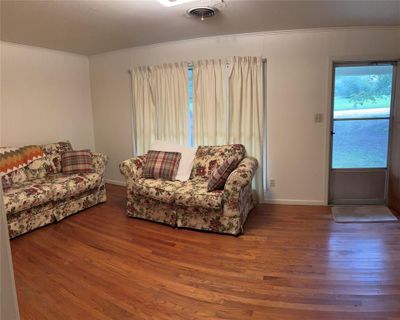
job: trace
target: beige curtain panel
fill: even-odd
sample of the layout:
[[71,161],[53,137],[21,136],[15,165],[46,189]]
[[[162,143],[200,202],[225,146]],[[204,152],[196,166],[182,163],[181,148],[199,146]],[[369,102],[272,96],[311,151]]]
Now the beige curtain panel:
[[187,63],[177,63],[146,67],[140,67],[132,69],[132,85],[134,116],[134,121],[136,144],[136,154],[143,154],[147,152],[152,141],[159,140],[182,144],[187,144],[189,133],[189,118],[188,67]]
[[193,121],[194,141],[195,145],[220,145],[227,144],[228,140],[227,122],[228,118],[227,99],[226,91],[227,87],[227,70],[225,61],[219,60],[205,60],[193,63]]
[[254,186],[258,198],[261,203],[264,199],[263,186],[263,135],[264,113],[263,90],[263,65],[262,58],[256,57],[234,57],[229,65],[230,72],[229,77],[229,143],[241,143],[246,147],[247,155],[255,157],[259,161],[259,165],[254,182]]

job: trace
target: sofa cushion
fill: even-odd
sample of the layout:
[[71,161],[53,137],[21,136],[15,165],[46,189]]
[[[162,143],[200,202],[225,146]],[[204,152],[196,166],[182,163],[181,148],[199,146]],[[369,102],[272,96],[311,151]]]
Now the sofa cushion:
[[69,141],[65,141],[63,142],[59,142],[47,144],[41,146],[44,151],[47,155],[51,155],[55,157],[53,158],[55,166],[57,171],[55,172],[59,173],[62,171],[61,164],[61,154],[67,151],[73,150],[72,149],[72,147]]
[[27,168],[25,167],[17,170],[4,175],[1,178],[3,189],[6,189],[11,187],[14,185],[21,184],[28,180],[27,172]]
[[166,203],[172,203],[175,198],[175,193],[178,188],[182,186],[183,183],[179,181],[171,181],[159,179],[150,179],[140,178],[130,182],[128,185],[128,191],[136,195],[147,197]]
[[72,147],[69,141],[63,141],[61,142],[52,143],[46,144],[41,146],[45,153],[48,154],[54,154],[56,153],[61,155],[64,152],[72,150]]
[[7,214],[18,212],[37,206],[44,204],[52,200],[52,185],[44,179],[38,179],[31,181],[26,181],[19,185],[15,185],[11,188],[5,190],[3,200],[4,198],[4,203]]
[[95,188],[101,184],[102,178],[98,173],[80,173],[76,174],[66,175],[57,174],[59,175],[48,176],[49,181],[52,185],[53,197],[54,201],[61,200],[72,197],[76,195]]
[[55,174],[59,172],[58,168],[61,160],[61,156],[57,154],[51,154],[39,159],[38,159],[29,164],[26,168],[26,172],[29,180],[33,180],[35,179],[42,178],[48,175]]
[[223,205],[222,201],[223,197],[223,190],[216,190],[209,193],[207,189],[208,185],[208,181],[206,179],[196,178],[197,179],[192,179],[184,183],[184,185],[176,190],[175,199],[175,203],[182,206],[191,207],[199,207],[211,209],[220,209]]
[[220,167],[224,162],[224,161],[233,156],[237,156],[240,162],[245,156],[246,151],[243,145],[239,144],[231,144],[233,145],[215,146],[199,146],[197,150],[195,158],[191,176],[192,178],[199,177],[203,177],[207,179],[211,176],[213,171]]

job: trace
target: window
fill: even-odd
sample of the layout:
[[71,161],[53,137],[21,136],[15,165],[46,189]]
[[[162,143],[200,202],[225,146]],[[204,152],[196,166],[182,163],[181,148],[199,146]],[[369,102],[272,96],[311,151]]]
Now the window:
[[333,103],[333,131],[334,135],[332,149],[332,169],[357,168],[387,168],[391,99],[392,89],[393,66],[388,64],[380,64],[378,65],[367,65],[349,66],[343,65],[335,66],[334,92]]

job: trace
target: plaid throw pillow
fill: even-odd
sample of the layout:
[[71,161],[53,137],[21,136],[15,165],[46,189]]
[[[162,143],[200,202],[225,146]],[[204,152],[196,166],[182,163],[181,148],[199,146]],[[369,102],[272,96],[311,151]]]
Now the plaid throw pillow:
[[62,166],[62,171],[64,174],[81,173],[89,173],[94,172],[94,168],[92,162],[92,155],[90,150],[73,150],[71,151],[67,151],[62,154],[62,160],[61,158]]
[[161,178],[168,180],[174,180],[177,174],[179,164],[181,157],[181,153],[177,152],[167,152],[150,150],[147,154],[146,159],[145,165],[143,171],[143,178],[154,178],[156,179]]
[[240,161],[240,159],[236,156],[232,156],[223,162],[223,164],[215,170],[213,172],[208,182],[208,186],[207,188],[209,192],[212,191],[216,190],[223,189],[227,179],[232,171],[237,167]]

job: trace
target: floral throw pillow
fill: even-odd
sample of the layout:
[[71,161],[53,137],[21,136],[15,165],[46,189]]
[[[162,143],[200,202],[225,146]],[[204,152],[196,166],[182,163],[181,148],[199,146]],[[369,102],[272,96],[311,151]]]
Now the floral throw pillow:
[[177,152],[170,152],[158,151],[150,150],[147,154],[145,163],[143,171],[143,178],[152,178],[157,179],[161,178],[167,180],[175,180],[178,170],[179,164],[181,157],[181,153]]
[[236,156],[232,156],[223,162],[221,166],[214,170],[208,182],[208,186],[207,188],[209,192],[217,190],[223,189],[227,179],[232,171],[236,169],[240,161],[240,159]]

